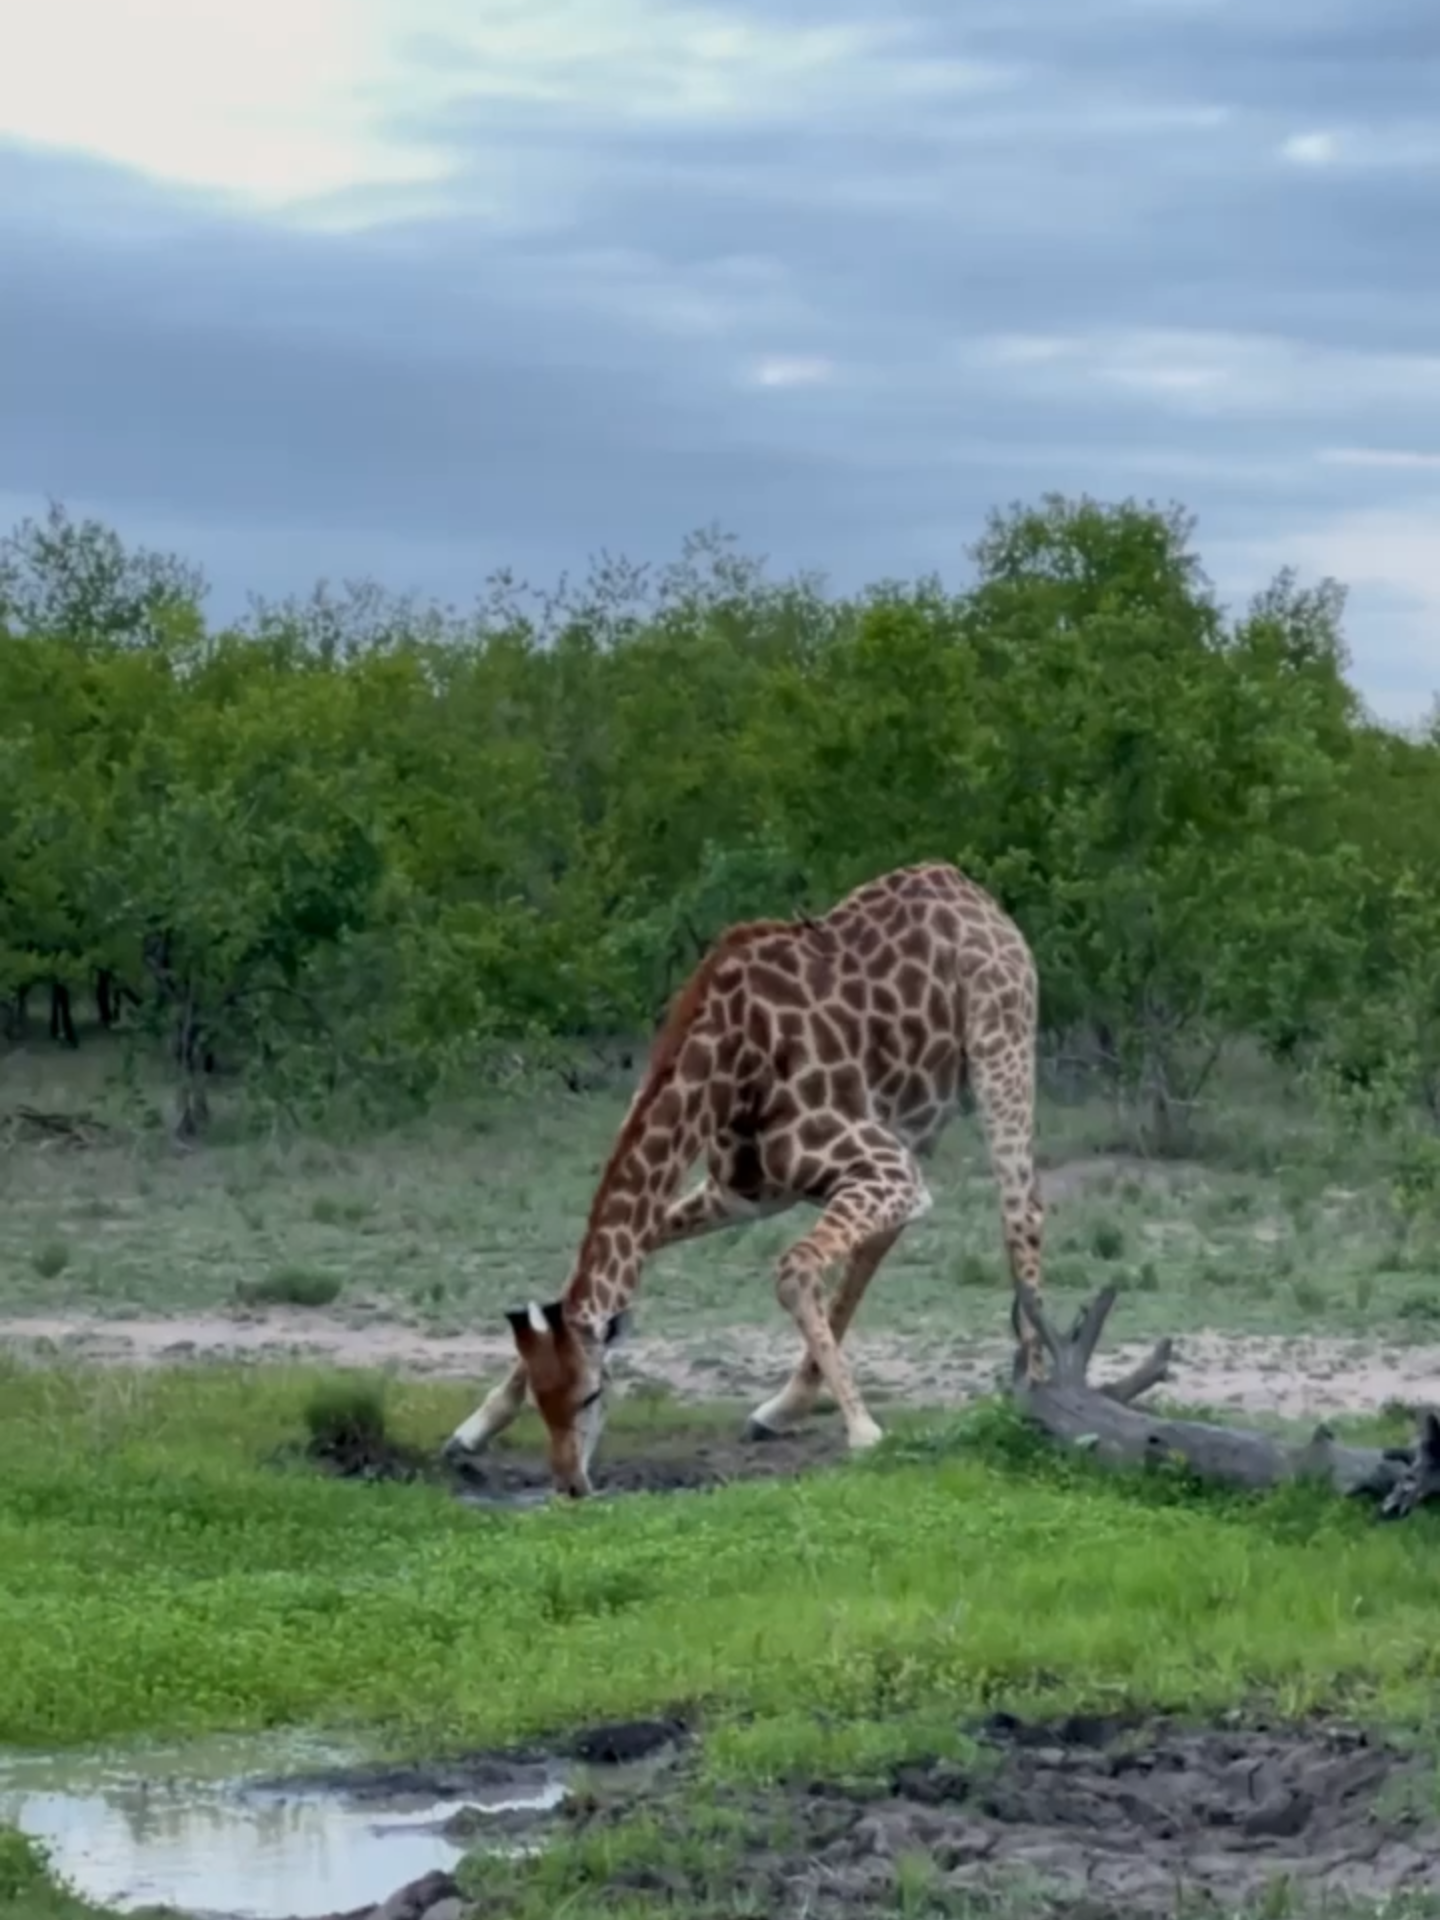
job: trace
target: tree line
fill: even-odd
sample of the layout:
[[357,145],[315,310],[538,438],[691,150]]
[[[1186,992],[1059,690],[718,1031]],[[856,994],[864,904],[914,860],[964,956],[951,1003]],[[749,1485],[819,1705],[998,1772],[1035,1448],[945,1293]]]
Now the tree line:
[[13,1038],[43,1001],[57,1044],[82,1044],[76,996],[92,997],[99,1021],[163,1037],[189,1125],[198,1125],[212,1069],[237,1071],[292,1102],[351,1089],[422,1099],[457,1068],[508,1049],[640,1036],[714,933],[736,917],[822,909],[864,876],[917,857],[951,857],[1005,901],[1038,954],[1047,1042],[1149,1101],[1159,1124],[1193,1098],[1224,1047],[1240,1040],[1379,1107],[1440,1120],[1440,722],[1405,733],[1378,724],[1349,680],[1341,587],[1282,572],[1239,614],[1223,609],[1202,568],[1182,509],[1051,496],[991,513],[963,590],[926,578],[838,596],[807,575],[778,581],[709,532],[658,573],[602,558],[582,583],[539,593],[502,574],[465,613],[360,585],[252,608],[241,622],[209,625],[200,573],[55,506],[0,540],[0,1011]]

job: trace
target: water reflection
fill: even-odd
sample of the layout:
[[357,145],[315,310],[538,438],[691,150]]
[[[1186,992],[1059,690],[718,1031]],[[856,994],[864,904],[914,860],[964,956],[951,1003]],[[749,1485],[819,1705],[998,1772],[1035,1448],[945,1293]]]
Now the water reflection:
[[[365,1906],[430,1870],[451,1868],[474,1838],[449,1838],[439,1828],[464,1806],[498,1813],[552,1808],[564,1796],[561,1782],[543,1778],[518,1789],[478,1791],[461,1799],[428,1799],[412,1792],[390,1802],[368,1795],[362,1803],[335,1792],[247,1789],[236,1781],[235,1751],[229,1751],[229,1778],[215,1776],[218,1754],[152,1755],[145,1768],[111,1757],[0,1760],[0,1816],[48,1845],[54,1869],[87,1898],[122,1909],[161,1903],[249,1920],[274,1920]],[[252,1745],[243,1773],[275,1773],[273,1744],[266,1755]],[[305,1756],[310,1767],[347,1763],[311,1747]],[[284,1770],[294,1770],[298,1755],[292,1744]]]

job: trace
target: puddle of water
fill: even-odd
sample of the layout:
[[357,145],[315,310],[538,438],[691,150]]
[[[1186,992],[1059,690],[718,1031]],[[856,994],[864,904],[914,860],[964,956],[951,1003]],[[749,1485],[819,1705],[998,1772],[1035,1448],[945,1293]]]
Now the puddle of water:
[[[496,1817],[497,1843],[504,1844],[505,1814],[541,1813],[558,1805],[566,1790],[558,1777],[542,1775],[445,1799],[410,1790],[392,1794],[283,1784],[274,1774],[295,1771],[298,1762],[317,1772],[357,1765],[356,1753],[292,1739],[277,1753],[275,1743],[207,1742],[204,1748],[84,1756],[0,1757],[0,1818],[46,1844],[54,1871],[84,1897],[122,1911],[155,1903],[240,1920],[278,1920],[343,1911],[381,1901],[405,1883],[435,1869],[449,1870],[479,1835],[447,1836],[443,1825],[464,1808]],[[267,1777],[264,1785],[247,1785],[244,1776]]]

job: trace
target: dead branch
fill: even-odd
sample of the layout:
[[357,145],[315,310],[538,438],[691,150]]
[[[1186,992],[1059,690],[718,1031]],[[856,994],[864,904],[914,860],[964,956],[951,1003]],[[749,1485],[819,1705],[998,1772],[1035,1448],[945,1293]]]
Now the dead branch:
[[106,1123],[91,1115],[48,1112],[26,1105],[20,1105],[0,1117],[0,1146],[12,1147],[26,1142],[40,1146],[63,1146],[80,1150],[96,1146],[111,1135],[112,1130]]
[[1117,1293],[1109,1286],[1081,1311],[1067,1336],[1057,1336],[1032,1289],[1019,1289],[1019,1307],[1038,1335],[1051,1361],[1049,1377],[1034,1383],[1025,1380],[1021,1353],[1017,1351],[1012,1392],[1024,1415],[1057,1442],[1086,1450],[1106,1464],[1133,1466],[1178,1459],[1201,1478],[1256,1490],[1297,1479],[1321,1480],[1342,1496],[1367,1495],[1379,1499],[1381,1518],[1402,1517],[1440,1489],[1440,1422],[1432,1411],[1422,1413],[1415,1443],[1409,1447],[1379,1448],[1344,1445],[1324,1423],[1302,1445],[1291,1444],[1263,1432],[1203,1421],[1162,1418],[1131,1404],[1167,1377],[1174,1348],[1164,1339],[1123,1379],[1097,1386],[1089,1381],[1089,1366]]

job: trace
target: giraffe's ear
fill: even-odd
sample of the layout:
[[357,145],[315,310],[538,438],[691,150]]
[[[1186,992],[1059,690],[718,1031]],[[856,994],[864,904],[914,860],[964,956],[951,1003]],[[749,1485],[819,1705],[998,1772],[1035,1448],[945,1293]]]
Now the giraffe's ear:
[[629,1336],[632,1325],[631,1313],[627,1310],[621,1310],[610,1317],[605,1326],[603,1345],[608,1352],[620,1344]]
[[506,1318],[517,1346],[523,1354],[527,1348],[533,1335],[528,1310],[524,1308],[506,1309]]
[[508,1309],[505,1314],[521,1356],[528,1355],[538,1337],[543,1337],[550,1331],[545,1313],[533,1302],[522,1308]]

